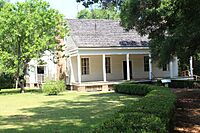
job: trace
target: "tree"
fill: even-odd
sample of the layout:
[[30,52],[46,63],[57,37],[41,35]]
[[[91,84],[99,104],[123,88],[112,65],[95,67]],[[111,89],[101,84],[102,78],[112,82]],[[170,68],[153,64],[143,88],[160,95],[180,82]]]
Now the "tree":
[[118,20],[119,18],[119,12],[118,12],[113,9],[94,9],[92,12],[86,9],[83,9],[85,10],[80,10],[82,11],[78,12],[77,17],[79,19],[107,19]]
[[138,0],[126,0],[122,7],[121,12],[121,24],[128,30],[132,29],[136,29],[141,35],[148,35],[150,40],[150,47],[153,59],[158,60],[160,64],[164,64],[172,60],[172,56],[178,56],[182,63],[188,61],[190,56],[197,55],[200,51],[200,40],[199,42],[200,34],[200,24],[199,26],[200,20],[200,1],[198,0]]
[[58,43],[58,38],[63,38],[66,34],[68,30],[66,23],[62,14],[60,14],[57,10],[51,9],[49,3],[42,0],[28,0],[24,2],[19,2],[15,4],[7,3],[1,8],[0,15],[0,21],[1,19],[0,28],[0,60],[1,64],[0,69],[4,70],[4,72],[12,73],[16,73],[16,85],[18,85],[20,75],[25,75],[28,65],[31,59],[35,59],[40,57],[43,55],[44,51],[48,50],[55,54],[55,47]]
[[76,2],[81,3],[87,8],[92,5],[95,4],[97,4],[98,3],[102,9],[106,9],[107,8],[111,5],[114,5],[117,9],[122,4],[124,0],[76,0]]

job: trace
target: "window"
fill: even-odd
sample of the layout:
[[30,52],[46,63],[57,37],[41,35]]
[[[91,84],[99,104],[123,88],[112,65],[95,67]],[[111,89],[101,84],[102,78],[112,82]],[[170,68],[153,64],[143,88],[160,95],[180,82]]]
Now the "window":
[[37,66],[37,74],[44,74],[45,72],[45,67],[43,66]]
[[166,64],[164,64],[162,68],[164,72],[165,71],[168,71],[168,65]]
[[89,58],[81,58],[81,69],[82,75],[88,75],[89,73]]
[[106,57],[105,60],[106,65],[105,63],[106,69],[106,73],[111,73],[111,61],[110,57]]
[[148,56],[144,56],[144,71],[149,71],[149,57]]

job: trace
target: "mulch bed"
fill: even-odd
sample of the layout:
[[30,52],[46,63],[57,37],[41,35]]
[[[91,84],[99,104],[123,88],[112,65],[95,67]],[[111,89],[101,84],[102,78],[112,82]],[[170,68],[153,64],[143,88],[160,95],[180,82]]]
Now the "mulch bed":
[[200,133],[200,89],[172,89],[177,96],[177,102],[174,123],[174,133]]

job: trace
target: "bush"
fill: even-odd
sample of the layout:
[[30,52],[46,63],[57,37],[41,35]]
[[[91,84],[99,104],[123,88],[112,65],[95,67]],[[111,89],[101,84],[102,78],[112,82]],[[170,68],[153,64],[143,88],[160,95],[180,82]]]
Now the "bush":
[[125,113],[120,113],[116,116],[108,120],[101,125],[93,132],[102,133],[120,133],[127,132],[134,133],[153,132],[162,133],[166,131],[165,126],[160,119],[160,118],[150,114],[146,114],[141,112],[131,112],[127,113],[123,112]]
[[14,84],[14,79],[12,75],[3,73],[0,73],[0,89],[2,89],[13,88]]
[[194,86],[195,88],[194,83],[196,83],[200,84],[200,81],[188,80],[172,80],[170,84],[169,85],[170,88],[194,88]]
[[65,90],[65,85],[64,81],[47,81],[42,87],[43,92],[47,94],[48,95],[56,95],[61,92]]
[[[175,103],[176,99],[175,94],[172,93],[169,88],[154,86],[150,85],[132,84],[131,85],[125,84],[115,85],[115,90],[119,93],[124,93],[133,95],[134,94],[147,95],[139,100],[140,101],[135,102],[128,106],[124,107],[120,110],[111,118],[102,123],[101,125],[97,126],[93,132],[103,133],[104,132],[122,132],[143,133],[147,132],[154,133],[167,133],[169,129],[169,123],[173,116],[175,107]],[[141,89],[141,91],[138,90]]]
[[155,89],[157,89],[157,87],[146,84],[116,84],[118,85],[114,85],[114,88],[115,92],[120,93],[128,94],[133,95],[140,95],[144,96],[145,95],[151,91]]

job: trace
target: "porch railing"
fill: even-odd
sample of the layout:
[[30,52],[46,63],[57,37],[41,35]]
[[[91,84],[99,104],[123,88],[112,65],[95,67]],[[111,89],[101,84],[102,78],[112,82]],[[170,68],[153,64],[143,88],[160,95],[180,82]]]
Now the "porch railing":
[[40,83],[44,83],[45,81],[46,75],[44,74],[37,74],[37,82]]

